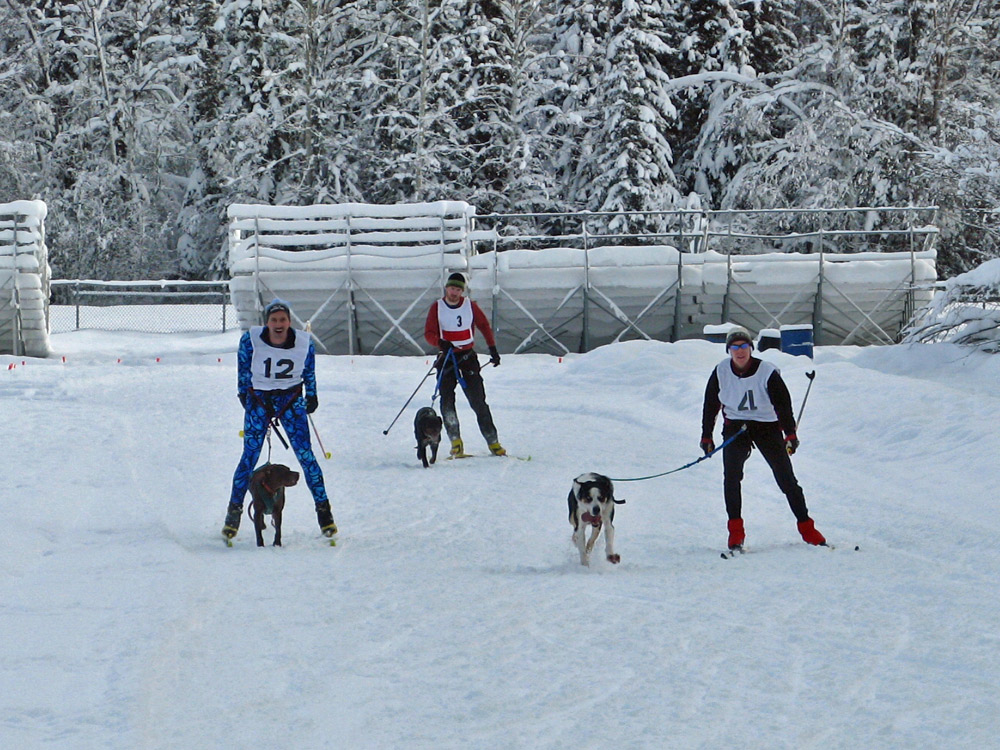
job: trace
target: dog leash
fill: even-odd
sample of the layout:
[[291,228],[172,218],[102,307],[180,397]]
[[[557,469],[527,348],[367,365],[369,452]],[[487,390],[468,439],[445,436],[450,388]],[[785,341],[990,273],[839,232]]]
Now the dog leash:
[[714,450],[680,467],[661,473],[646,476],[631,478],[613,478],[609,477],[610,480],[616,482],[641,481],[664,476],[678,472],[691,467],[711,457],[720,451],[734,440],[740,435],[746,431],[746,426],[742,425],[738,431],[728,438]]
[[461,385],[463,391],[467,390],[467,385],[458,364],[457,358],[454,354],[454,348],[450,347],[440,364],[435,390],[432,396],[431,407],[439,394],[445,368],[449,358],[453,365],[457,382]]
[[273,397],[268,396],[268,403],[253,389],[249,390],[255,401],[264,409],[268,422],[268,430],[266,436],[268,447],[268,461],[270,461],[271,444],[270,433],[272,428],[286,450],[290,448],[289,444],[281,433],[279,419],[292,405],[295,400],[301,396],[301,385],[295,387],[280,409],[275,409]]

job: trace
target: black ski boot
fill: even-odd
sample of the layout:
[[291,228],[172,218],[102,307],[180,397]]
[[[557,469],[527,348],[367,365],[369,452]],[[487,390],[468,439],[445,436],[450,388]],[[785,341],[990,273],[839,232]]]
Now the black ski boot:
[[339,532],[333,518],[329,501],[324,501],[316,504],[316,508],[318,523],[324,536],[331,537]]
[[222,531],[223,537],[228,540],[233,538],[237,534],[239,527],[243,510],[241,506],[229,504],[226,517]]

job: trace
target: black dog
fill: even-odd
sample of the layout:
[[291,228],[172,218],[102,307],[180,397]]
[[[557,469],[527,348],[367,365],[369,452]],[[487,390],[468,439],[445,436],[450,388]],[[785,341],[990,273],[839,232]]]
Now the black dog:
[[291,470],[287,466],[279,464],[266,464],[256,469],[252,476],[249,485],[252,501],[248,509],[248,515],[255,527],[257,546],[264,546],[262,531],[266,525],[265,515],[271,515],[275,532],[273,546],[281,546],[281,527],[282,513],[285,502],[285,488],[295,486],[299,479],[299,473]]
[[[428,468],[430,464],[435,463],[441,438],[442,426],[442,420],[432,407],[422,407],[416,414],[414,422],[414,430],[417,443],[417,456],[421,461],[424,468]],[[431,456],[429,462],[427,456],[427,447],[431,449]]]
[[[603,527],[605,535],[606,549],[606,559],[615,565],[620,562],[620,556],[614,550],[614,541],[615,531],[613,523],[616,504],[623,504],[625,500],[615,500],[612,481],[604,475],[588,472],[575,478],[568,497],[569,520],[574,530],[572,538],[579,551],[581,564],[589,565],[590,554]],[[590,539],[586,540],[586,530],[588,526],[592,528]]]

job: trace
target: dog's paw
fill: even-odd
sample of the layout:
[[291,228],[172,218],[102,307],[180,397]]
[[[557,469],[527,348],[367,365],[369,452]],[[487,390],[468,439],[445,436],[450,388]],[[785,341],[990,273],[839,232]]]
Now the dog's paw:
[[607,555],[607,559],[610,563],[615,564],[619,564],[621,559],[619,554],[611,554]]

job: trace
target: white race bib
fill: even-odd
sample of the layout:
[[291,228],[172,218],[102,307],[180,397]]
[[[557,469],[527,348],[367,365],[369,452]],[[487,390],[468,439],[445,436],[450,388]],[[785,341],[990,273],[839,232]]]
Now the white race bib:
[[771,362],[761,361],[756,373],[752,376],[740,378],[732,372],[731,359],[726,359],[717,366],[716,370],[719,383],[719,398],[723,408],[723,416],[730,420],[765,422],[777,421],[777,415],[767,391],[767,381],[777,369]]
[[475,342],[472,331],[473,321],[473,315],[472,304],[470,298],[465,298],[462,304],[456,308],[450,308],[443,298],[438,300],[438,321],[442,339],[449,341],[454,347],[461,348],[470,346]]
[[264,341],[261,335],[266,328],[259,326],[250,329],[252,348],[251,370],[252,386],[257,391],[283,390],[295,387],[302,382],[302,377],[311,339],[309,332],[295,330],[295,343],[291,349],[274,347]]

